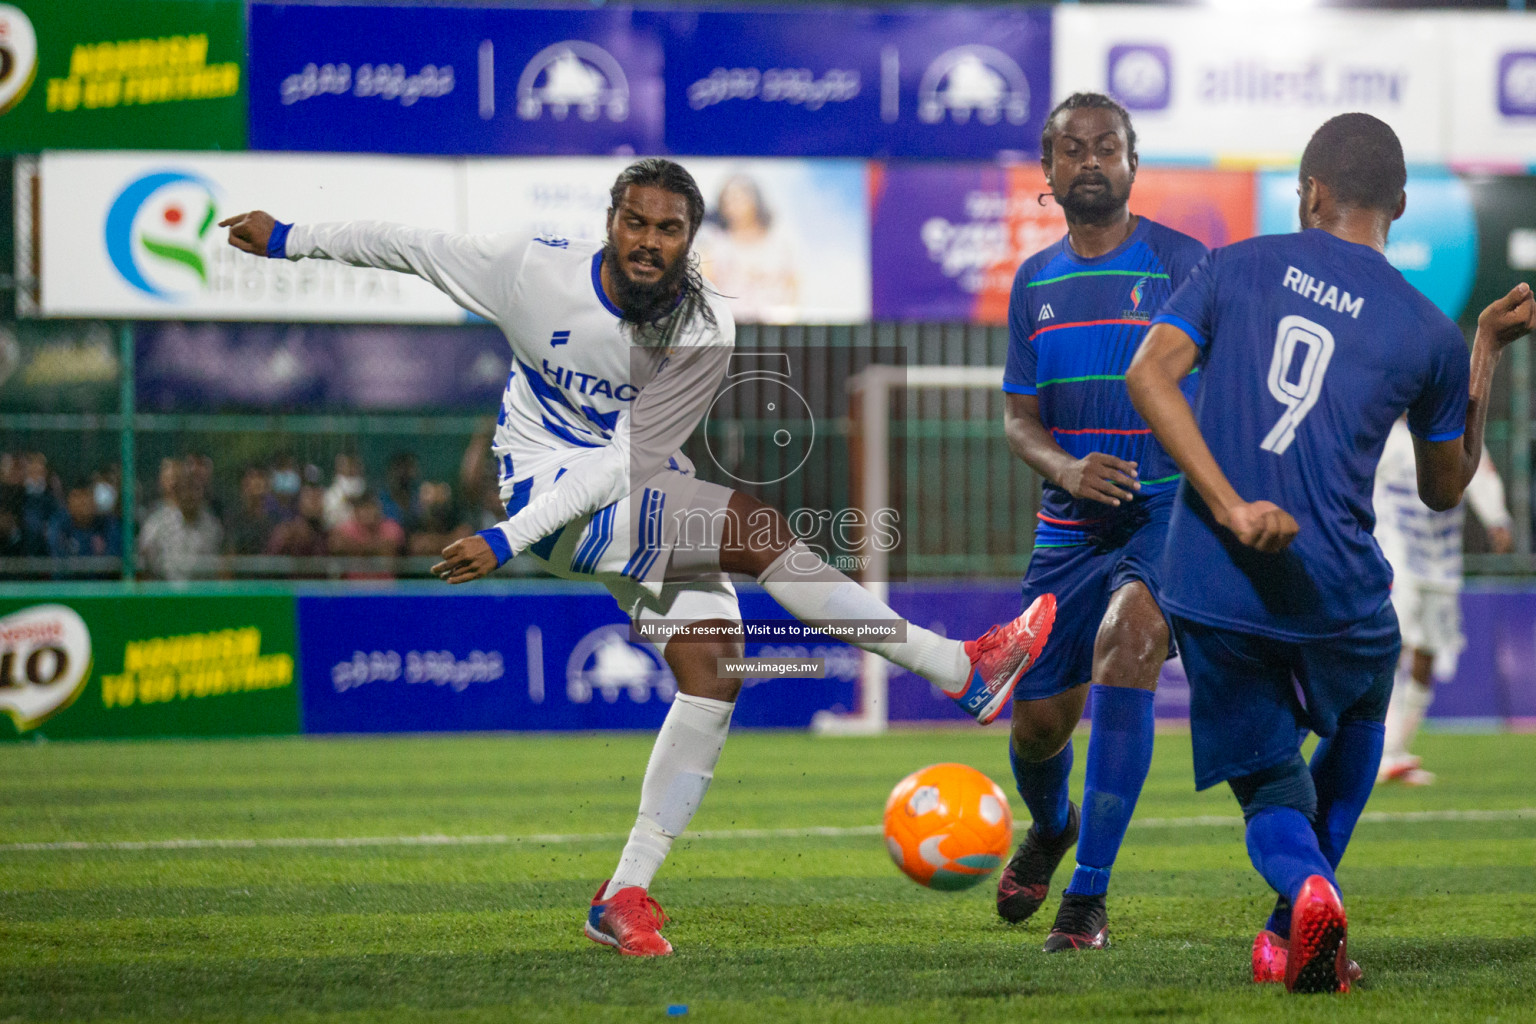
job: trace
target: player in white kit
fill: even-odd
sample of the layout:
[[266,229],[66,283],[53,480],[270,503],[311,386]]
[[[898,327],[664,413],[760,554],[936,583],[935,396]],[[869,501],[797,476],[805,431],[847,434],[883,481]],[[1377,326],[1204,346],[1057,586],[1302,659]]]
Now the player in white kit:
[[[1437,513],[1419,500],[1412,437],[1405,420],[1399,420],[1390,431],[1375,478],[1373,501],[1377,521],[1373,535],[1394,571],[1391,599],[1400,624],[1404,649],[1385,722],[1384,748],[1377,782],[1397,781],[1409,786],[1433,783],[1434,774],[1420,767],[1421,759],[1407,751],[1433,699],[1435,681],[1451,679],[1466,641],[1462,632],[1459,601],[1462,584],[1465,504]],[[1488,533],[1490,548],[1498,554],[1512,550],[1511,516],[1506,506],[1503,483],[1485,447],[1477,471],[1465,492],[1466,501]]]
[[[649,157],[621,172],[612,189],[605,244],[512,235],[474,236],[374,222],[286,225],[260,210],[227,218],[230,245],[256,255],[288,259],[317,258],[417,274],[504,331],[514,355],[493,441],[507,521],[448,546],[433,573],[452,584],[481,578],[521,551],[535,555],[552,574],[603,583],[672,668],[679,689],[658,736],[643,780],[638,818],[614,873],[592,899],[585,928],[588,937],[631,955],[666,955],[673,948],[658,930],[667,918],[647,890],[670,847],[692,818],[712,778],[742,680],[719,675],[718,660],[743,656],[741,617],[729,573],[751,574],[781,606],[810,626],[848,620],[901,622],[886,604],[830,566],[793,535],[781,514],[746,494],[698,479],[681,449],[716,397],[734,345],[734,324],[725,302],[699,275],[690,249],[706,208],[692,175],[672,161]],[[1055,597],[1046,594],[1013,621],[963,644],[906,622],[901,642],[857,644],[939,685],[983,725],[995,718],[1044,645],[1055,615]]]

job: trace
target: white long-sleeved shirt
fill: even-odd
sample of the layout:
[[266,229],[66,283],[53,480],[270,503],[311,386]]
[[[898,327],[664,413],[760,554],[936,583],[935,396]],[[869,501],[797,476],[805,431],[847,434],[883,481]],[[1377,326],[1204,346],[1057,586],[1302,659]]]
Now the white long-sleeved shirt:
[[510,519],[498,524],[514,553],[623,497],[665,467],[705,415],[726,372],[735,337],[734,323],[725,302],[711,290],[704,296],[715,319],[713,326],[697,315],[662,338],[625,323],[602,291],[600,243],[512,235],[474,236],[374,222],[294,225],[285,244],[288,259],[315,258],[416,274],[438,287],[466,310],[499,326],[512,348],[512,362],[494,437],[503,503],[515,498]]
[[1512,520],[1506,505],[1503,484],[1485,446],[1478,469],[1465,492],[1466,501],[1446,511],[1433,511],[1418,498],[1417,471],[1411,433],[1405,420],[1399,420],[1390,431],[1376,475],[1373,500],[1377,521],[1374,535],[1393,570],[1395,579],[1439,589],[1459,589],[1463,571],[1463,535],[1465,506],[1469,504],[1484,527],[1508,527]]

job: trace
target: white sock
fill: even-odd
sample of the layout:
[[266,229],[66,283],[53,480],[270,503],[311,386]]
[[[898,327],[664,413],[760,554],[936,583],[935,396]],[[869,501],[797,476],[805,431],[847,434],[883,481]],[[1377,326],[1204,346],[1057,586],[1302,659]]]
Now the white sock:
[[[889,606],[842,573],[826,564],[799,540],[766,569],[758,580],[771,597],[800,621],[813,627],[840,620],[870,621],[901,620]],[[882,643],[850,639],[858,648],[878,655],[925,678],[949,692],[961,689],[968,683],[972,669],[962,643],[907,622],[905,643]]]
[[1406,674],[1396,680],[1385,723],[1383,760],[1405,757],[1433,699],[1433,686],[1421,683]]
[[734,703],[678,693],[658,734],[643,780],[638,817],[603,898],[629,886],[649,887],[677,836],[687,827],[707,791],[727,735]]

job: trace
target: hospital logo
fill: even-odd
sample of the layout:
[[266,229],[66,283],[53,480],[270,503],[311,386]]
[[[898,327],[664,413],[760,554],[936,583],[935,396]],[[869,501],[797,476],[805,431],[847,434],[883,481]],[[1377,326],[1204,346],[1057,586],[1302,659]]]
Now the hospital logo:
[[523,70],[517,86],[517,113],[522,120],[538,120],[547,111],[553,120],[564,121],[573,110],[583,120],[590,122],[603,117],[615,122],[627,121],[629,113],[629,84],[618,62],[603,48],[583,40],[566,40],[547,47],[534,56]]
[[208,268],[204,253],[210,233],[219,218],[214,184],[196,175],[175,171],[159,171],[142,176],[129,183],[112,203],[107,216],[104,235],[107,252],[113,266],[130,286],[150,296],[170,302],[184,299],[208,286]]
[[9,4],[0,4],[0,114],[4,114],[23,99],[35,78],[37,66],[37,40],[32,24],[21,10]]
[[1109,92],[1129,110],[1146,111],[1166,109],[1170,105],[1172,80],[1171,57],[1166,47],[1152,44],[1125,44],[1113,46],[1109,51],[1106,81]]
[[92,659],[91,637],[85,623],[73,609],[59,604],[36,605],[0,618],[0,711],[9,715],[19,732],[28,731],[69,706],[81,693],[90,674]]
[[993,47],[982,45],[966,45],[946,51],[929,65],[919,85],[917,117],[925,124],[937,124],[949,116],[957,125],[966,123],[974,116],[981,124],[992,125],[1004,120],[1013,125],[1024,125],[1029,115],[1030,90],[1022,69],[1011,57]]
[[1512,117],[1536,117],[1536,52],[1508,52],[1501,56],[1498,71],[1498,109],[1502,115]]
[[568,699],[573,703],[590,703],[596,693],[607,703],[616,703],[621,693],[626,693],[633,703],[646,703],[653,694],[662,702],[670,702],[676,694],[676,683],[671,671],[653,647],[630,641],[630,626],[611,624],[590,632],[575,645],[567,662],[566,689]]

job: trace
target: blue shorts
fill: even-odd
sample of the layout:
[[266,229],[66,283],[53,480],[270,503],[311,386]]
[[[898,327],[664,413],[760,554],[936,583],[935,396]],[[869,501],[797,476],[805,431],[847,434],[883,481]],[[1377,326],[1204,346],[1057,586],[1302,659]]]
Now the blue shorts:
[[1308,729],[1325,737],[1334,735],[1341,717],[1358,704],[1375,720],[1382,720],[1401,647],[1396,616],[1390,602],[1343,637],[1302,641],[1289,641],[1200,624],[1175,615],[1172,623],[1190,688],[1190,714],[1196,787],[1201,789],[1283,763],[1295,755]]
[[1059,547],[1036,547],[1023,582],[1023,608],[1045,592],[1055,594],[1058,612],[1051,635],[1037,663],[1022,678],[1014,694],[1015,701],[1047,698],[1090,681],[1096,636],[1114,592],[1134,580],[1144,583],[1155,601],[1159,600],[1158,571],[1173,503],[1171,491],[1166,500],[1162,495],[1138,506],[1121,531],[1090,543]]

